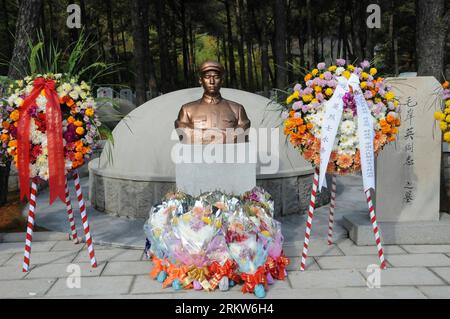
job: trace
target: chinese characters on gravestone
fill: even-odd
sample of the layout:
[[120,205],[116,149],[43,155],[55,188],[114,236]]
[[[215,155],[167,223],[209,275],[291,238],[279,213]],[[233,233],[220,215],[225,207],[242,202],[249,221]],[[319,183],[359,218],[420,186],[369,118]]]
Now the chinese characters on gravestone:
[[442,99],[439,98],[438,93],[441,87],[438,81],[433,77],[417,77],[413,78],[403,78],[387,79],[392,86],[401,107],[400,114],[402,123],[399,132],[397,142],[384,148],[380,153],[377,160],[377,181],[376,208],[379,222],[439,221],[440,215],[439,209],[440,193],[441,130],[435,125],[434,112],[440,109]]

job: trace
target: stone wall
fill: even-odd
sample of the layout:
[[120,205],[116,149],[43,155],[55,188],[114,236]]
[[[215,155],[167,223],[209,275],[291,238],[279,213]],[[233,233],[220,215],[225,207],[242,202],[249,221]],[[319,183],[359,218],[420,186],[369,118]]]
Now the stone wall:
[[[90,190],[89,194],[91,202],[94,208],[100,211],[117,217],[136,218],[146,219],[152,206],[160,203],[165,194],[171,191],[175,191],[176,187],[175,182],[157,182],[128,180],[98,175],[90,171]],[[275,202],[275,213],[276,217],[297,214],[302,215],[306,213],[309,205],[312,186],[312,175],[308,175],[301,176],[263,180],[258,180],[257,184],[265,189],[272,195]],[[322,206],[328,203],[330,199],[330,192],[325,192],[319,196],[317,205]]]

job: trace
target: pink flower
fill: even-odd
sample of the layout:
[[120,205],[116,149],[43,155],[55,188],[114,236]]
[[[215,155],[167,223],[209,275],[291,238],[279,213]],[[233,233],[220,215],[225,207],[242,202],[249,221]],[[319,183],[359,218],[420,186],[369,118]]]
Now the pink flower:
[[309,87],[305,89],[304,92],[305,95],[309,95],[313,93],[313,89]]
[[365,60],[360,64],[363,69],[369,68],[370,66],[370,62],[366,60]]
[[324,73],[324,79],[328,81],[332,79],[333,77],[332,73],[328,71]]
[[302,85],[300,84],[296,84],[294,88],[294,91],[296,91],[300,92],[302,89]]
[[324,97],[322,93],[318,93],[317,95],[316,93],[316,98],[321,102],[325,101],[324,100]]
[[296,111],[302,108],[303,104],[303,102],[302,101],[298,101],[294,103],[292,108]]
[[337,65],[340,66],[344,66],[346,64],[346,60],[344,59],[337,59],[336,62]]
[[326,63],[322,62],[323,63],[319,63],[317,67],[319,70],[324,70],[326,67]]

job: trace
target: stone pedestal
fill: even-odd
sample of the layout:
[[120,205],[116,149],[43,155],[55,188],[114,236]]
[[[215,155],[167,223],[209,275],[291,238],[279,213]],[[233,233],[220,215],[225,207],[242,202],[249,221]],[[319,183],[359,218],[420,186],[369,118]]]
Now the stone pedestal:
[[250,144],[232,144],[226,145],[220,144],[204,146],[202,145],[185,145],[179,144],[178,147],[181,153],[180,160],[176,165],[176,181],[177,189],[193,196],[198,196],[205,192],[218,191],[234,195],[239,196],[253,189],[256,185],[256,148],[252,153]]

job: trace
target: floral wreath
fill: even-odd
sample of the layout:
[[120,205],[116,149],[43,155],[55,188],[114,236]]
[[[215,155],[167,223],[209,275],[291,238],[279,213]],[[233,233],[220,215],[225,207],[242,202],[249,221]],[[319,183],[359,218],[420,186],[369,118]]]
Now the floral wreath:
[[440,128],[443,132],[443,140],[448,143],[449,147],[450,145],[450,92],[449,88],[450,84],[447,80],[442,84],[443,90],[443,110],[441,111],[435,112],[435,119],[439,122]]
[[[305,76],[303,83],[295,86],[292,94],[286,99],[286,108],[282,115],[284,122],[284,134],[288,137],[291,144],[298,149],[301,155],[315,166],[320,167],[321,136],[325,113],[325,105],[332,97],[338,84],[338,78],[343,77],[349,80],[353,73],[359,78],[361,89],[374,121],[375,136],[374,141],[375,155],[388,143],[396,140],[396,135],[401,124],[399,113],[399,102],[395,99],[395,95],[391,88],[382,77],[376,77],[378,71],[367,61],[362,62],[358,68],[341,59],[337,59],[336,64],[327,67],[326,63],[319,63],[317,67]],[[351,89],[343,98],[344,108],[342,119],[337,134],[335,144],[332,151],[328,168],[328,173],[343,175],[359,172],[361,168],[361,161],[358,134],[358,117],[355,97]]]

